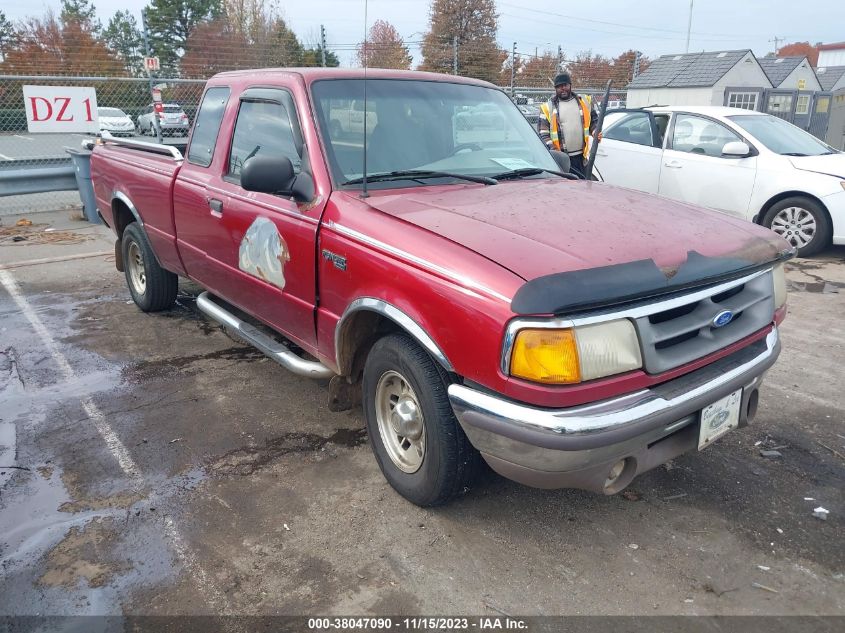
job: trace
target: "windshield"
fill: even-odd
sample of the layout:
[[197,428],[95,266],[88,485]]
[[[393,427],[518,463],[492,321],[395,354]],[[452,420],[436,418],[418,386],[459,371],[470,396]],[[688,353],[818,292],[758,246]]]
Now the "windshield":
[[797,127],[777,117],[765,114],[757,115],[738,115],[726,117],[731,121],[746,131],[773,152],[784,155],[805,156],[813,156],[832,153],[831,148],[813,136]]
[[126,117],[127,115],[121,110],[117,108],[101,107],[97,108],[98,116],[103,117]]
[[[362,79],[319,80],[313,84],[318,120],[323,136],[328,142],[327,152],[334,178],[341,184],[362,177],[364,138],[367,134],[367,175],[408,170],[446,172],[467,176],[491,176],[515,169],[536,168],[555,171],[559,168],[531,125],[503,92],[474,85],[418,80],[367,80],[367,115],[354,105],[363,102],[364,84]],[[423,181],[393,180],[372,184],[380,188],[418,186],[443,182],[430,178]],[[444,181],[453,182],[457,180],[443,175]]]

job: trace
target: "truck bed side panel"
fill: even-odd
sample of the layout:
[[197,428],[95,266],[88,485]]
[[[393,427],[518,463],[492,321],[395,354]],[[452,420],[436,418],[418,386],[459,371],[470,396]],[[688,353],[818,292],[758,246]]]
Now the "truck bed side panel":
[[97,146],[92,157],[92,175],[98,207],[110,224],[114,227],[113,205],[117,197],[128,199],[139,215],[156,256],[163,267],[178,274],[185,274],[177,248],[172,204],[173,186],[181,163],[167,157],[137,150],[110,146]]

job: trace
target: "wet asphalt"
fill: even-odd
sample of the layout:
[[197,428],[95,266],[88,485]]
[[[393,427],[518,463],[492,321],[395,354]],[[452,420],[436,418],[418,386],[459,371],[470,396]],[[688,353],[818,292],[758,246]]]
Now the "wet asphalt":
[[[49,248],[2,244],[0,283],[0,615],[127,614],[497,614],[845,614],[845,494],[845,397],[842,362],[845,357],[845,247],[790,264],[790,314],[782,329],[784,352],[763,386],[757,420],[700,453],[686,455],[634,481],[625,496],[601,497],[586,492],[532,490],[487,473],[475,487],[446,508],[422,510],[403,501],[383,480],[371,455],[360,411],[329,412],[326,384],[293,376],[198,315],[193,300],[200,288],[183,282],[178,305],[170,312],[147,316],[132,305],[122,275],[115,272],[108,233],[55,218],[56,225],[92,235],[83,245]],[[22,266],[18,264],[65,254],[98,256]],[[830,511],[826,521],[811,516],[819,505]],[[764,459],[760,449],[777,449],[780,458]]]

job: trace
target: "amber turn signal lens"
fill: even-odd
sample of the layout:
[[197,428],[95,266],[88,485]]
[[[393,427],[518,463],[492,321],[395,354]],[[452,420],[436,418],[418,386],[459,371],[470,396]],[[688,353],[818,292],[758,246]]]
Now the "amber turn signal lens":
[[514,345],[511,359],[510,372],[513,376],[536,382],[556,384],[576,383],[581,381],[578,351],[574,331],[570,329],[523,329],[518,332]]

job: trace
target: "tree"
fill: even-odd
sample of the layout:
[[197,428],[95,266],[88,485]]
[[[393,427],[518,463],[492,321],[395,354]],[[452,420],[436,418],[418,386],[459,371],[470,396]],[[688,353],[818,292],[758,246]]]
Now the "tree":
[[811,66],[816,67],[818,63],[819,50],[818,45],[814,46],[806,42],[798,42],[787,44],[776,51],[777,57],[806,56],[809,60]]
[[114,13],[107,26],[102,32],[102,37],[108,48],[122,60],[128,73],[136,76],[142,74],[144,53],[142,37],[135,17],[127,9]]
[[457,45],[457,58],[458,74],[470,76],[495,82],[499,77],[503,61],[496,41],[498,24],[495,0],[431,0],[429,31],[424,37],[422,47],[423,61],[419,68],[436,72],[449,73],[453,71],[454,46]]
[[408,47],[393,25],[383,20],[376,20],[370,29],[367,41],[358,44],[357,57],[360,65],[377,68],[402,69],[406,70],[410,68],[412,60]]
[[4,74],[39,74],[88,75],[115,75],[123,72],[123,65],[96,35],[87,30],[83,23],[75,19],[69,19],[64,23],[50,11],[42,18],[30,18],[21,25],[16,44],[6,52],[3,62],[0,66]]
[[82,28],[90,33],[95,33],[99,31],[101,27],[100,21],[96,19],[96,7],[88,0],[62,0],[61,4],[62,8],[60,14],[60,18],[62,25],[66,26],[72,22],[78,23]]
[[577,54],[574,61],[569,62],[568,69],[572,77],[573,86],[575,90],[591,88],[604,88],[608,79],[612,79],[612,67],[609,59],[601,55],[593,55],[591,51],[582,51]]
[[646,70],[650,62],[648,58],[641,53],[637,59],[637,52],[633,50],[628,50],[618,56],[613,60],[609,78],[613,80],[613,89],[620,89],[624,88],[633,80],[635,65],[638,66],[638,75]]
[[[302,65],[310,67],[317,66],[322,66],[322,46],[318,44],[303,50],[303,56]],[[340,61],[338,57],[333,51],[326,49],[326,67],[340,67]]]
[[553,86],[553,80],[558,71],[558,67],[559,61],[556,53],[545,52],[541,55],[537,56],[532,56],[524,63],[517,76],[516,83],[521,86],[526,86],[547,88],[551,90]]
[[0,61],[4,60],[8,50],[10,50],[16,43],[18,38],[17,31],[12,23],[7,18],[5,13],[0,9]]
[[188,39],[193,31],[199,24],[220,18],[224,13],[223,0],[152,0],[145,10],[146,19],[152,53],[160,58],[161,66],[168,71],[173,72],[177,69],[179,59],[187,49]]

